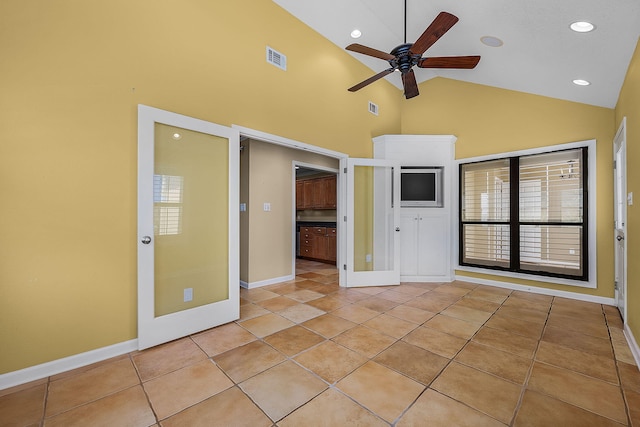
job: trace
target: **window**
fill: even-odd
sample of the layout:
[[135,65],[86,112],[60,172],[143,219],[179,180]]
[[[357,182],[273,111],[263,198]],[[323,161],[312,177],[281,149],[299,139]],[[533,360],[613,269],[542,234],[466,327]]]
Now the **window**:
[[184,179],[182,176],[162,175],[153,175],[153,182],[154,212],[154,233],[156,236],[161,235],[174,235],[181,234],[182,230],[182,211],[183,183]]
[[460,264],[470,266],[588,281],[588,266],[587,187],[587,147],[574,149],[470,163],[460,164]]

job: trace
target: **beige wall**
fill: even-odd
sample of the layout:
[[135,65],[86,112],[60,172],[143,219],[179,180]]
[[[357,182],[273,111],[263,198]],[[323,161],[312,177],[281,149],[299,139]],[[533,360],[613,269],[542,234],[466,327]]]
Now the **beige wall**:
[[[241,242],[241,280],[250,283],[288,276],[294,274],[292,266],[294,214],[295,207],[293,162],[295,161],[327,168],[339,169],[339,160],[304,151],[292,149],[260,141],[250,140],[242,143],[249,146],[247,157],[244,152],[241,161],[249,164],[248,170],[241,175],[241,186],[248,184],[248,198],[242,199],[241,193],[241,203],[247,202],[247,211],[241,214]],[[264,203],[271,203],[271,211],[266,213],[263,209]]]
[[[640,162],[640,44],[639,44],[632,59],[616,108],[615,124],[617,128],[625,116],[627,120],[627,192],[634,192],[636,201],[640,195],[640,171],[637,166]],[[626,238],[628,254],[628,275],[627,279],[628,289],[627,299],[628,303],[628,323],[637,341],[640,341],[640,264],[636,261],[640,252],[640,212],[637,201],[634,206],[628,206],[627,215],[627,234]]]

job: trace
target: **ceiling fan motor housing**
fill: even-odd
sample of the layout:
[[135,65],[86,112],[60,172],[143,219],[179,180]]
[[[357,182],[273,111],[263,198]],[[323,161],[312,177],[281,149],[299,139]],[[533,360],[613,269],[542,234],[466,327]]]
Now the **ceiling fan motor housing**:
[[421,58],[421,55],[416,55],[411,53],[410,50],[413,45],[412,43],[405,43],[407,44],[402,44],[394,48],[390,53],[390,54],[395,56],[395,58],[388,61],[391,66],[399,70],[403,73],[408,72],[412,67],[418,63]]

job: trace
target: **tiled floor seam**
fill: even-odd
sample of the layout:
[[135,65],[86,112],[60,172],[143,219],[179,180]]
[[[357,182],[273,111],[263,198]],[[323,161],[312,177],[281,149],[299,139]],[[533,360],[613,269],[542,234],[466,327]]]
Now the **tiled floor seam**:
[[[492,314],[478,329],[456,353],[452,357],[434,377],[431,381],[420,394],[403,412],[394,422],[392,425],[395,425],[406,414],[422,395],[430,389],[459,403],[486,415],[499,422],[495,417],[469,405],[465,402],[459,400],[451,396],[449,396],[435,389],[431,388],[431,386],[440,376],[454,361],[457,363],[462,363],[454,360],[473,340],[473,339],[497,311],[497,308]],[[439,311],[437,314],[441,314],[445,310],[458,302],[464,298],[463,296],[448,306]],[[421,327],[426,327],[428,320],[419,326]],[[489,375],[495,376],[494,374],[486,373]],[[475,369],[477,368],[469,366],[470,368]]]
[[133,353],[129,353],[129,359],[133,366],[139,381],[139,385],[143,392],[148,405],[155,419],[157,425],[159,425],[159,418],[156,411],[151,403],[151,401],[146,389],[137,365],[134,361],[133,357]]
[[528,384],[532,374],[534,366],[536,362],[536,357],[546,329],[555,297],[554,297],[551,302],[547,311],[547,316],[543,327],[541,332],[535,349],[532,355],[531,362],[524,381],[518,401],[514,410],[513,416],[509,426],[514,426],[517,418],[518,412],[520,411],[526,391],[528,390]]
[[605,321],[607,325],[607,329],[609,337],[609,341],[613,352],[616,371],[618,378],[618,384],[619,388],[625,407],[625,411],[627,418],[627,426],[633,426],[629,404],[623,387],[621,374],[613,343],[613,337],[611,331],[612,326],[609,325],[609,320],[603,306],[604,317],[605,315]]
[[43,400],[42,415],[39,425],[44,426],[49,395],[49,391],[51,383],[51,376],[48,376],[45,388],[45,392]]

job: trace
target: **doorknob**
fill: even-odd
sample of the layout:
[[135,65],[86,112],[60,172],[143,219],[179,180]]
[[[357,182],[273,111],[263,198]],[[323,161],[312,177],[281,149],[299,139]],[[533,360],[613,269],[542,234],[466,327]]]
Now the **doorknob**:
[[151,242],[151,237],[149,236],[143,236],[141,240],[142,243],[145,244],[150,244]]
[[396,227],[395,230],[397,232],[401,231],[400,230],[400,227]]
[[620,241],[624,240],[624,237],[619,235],[619,236],[616,237],[617,240]]

